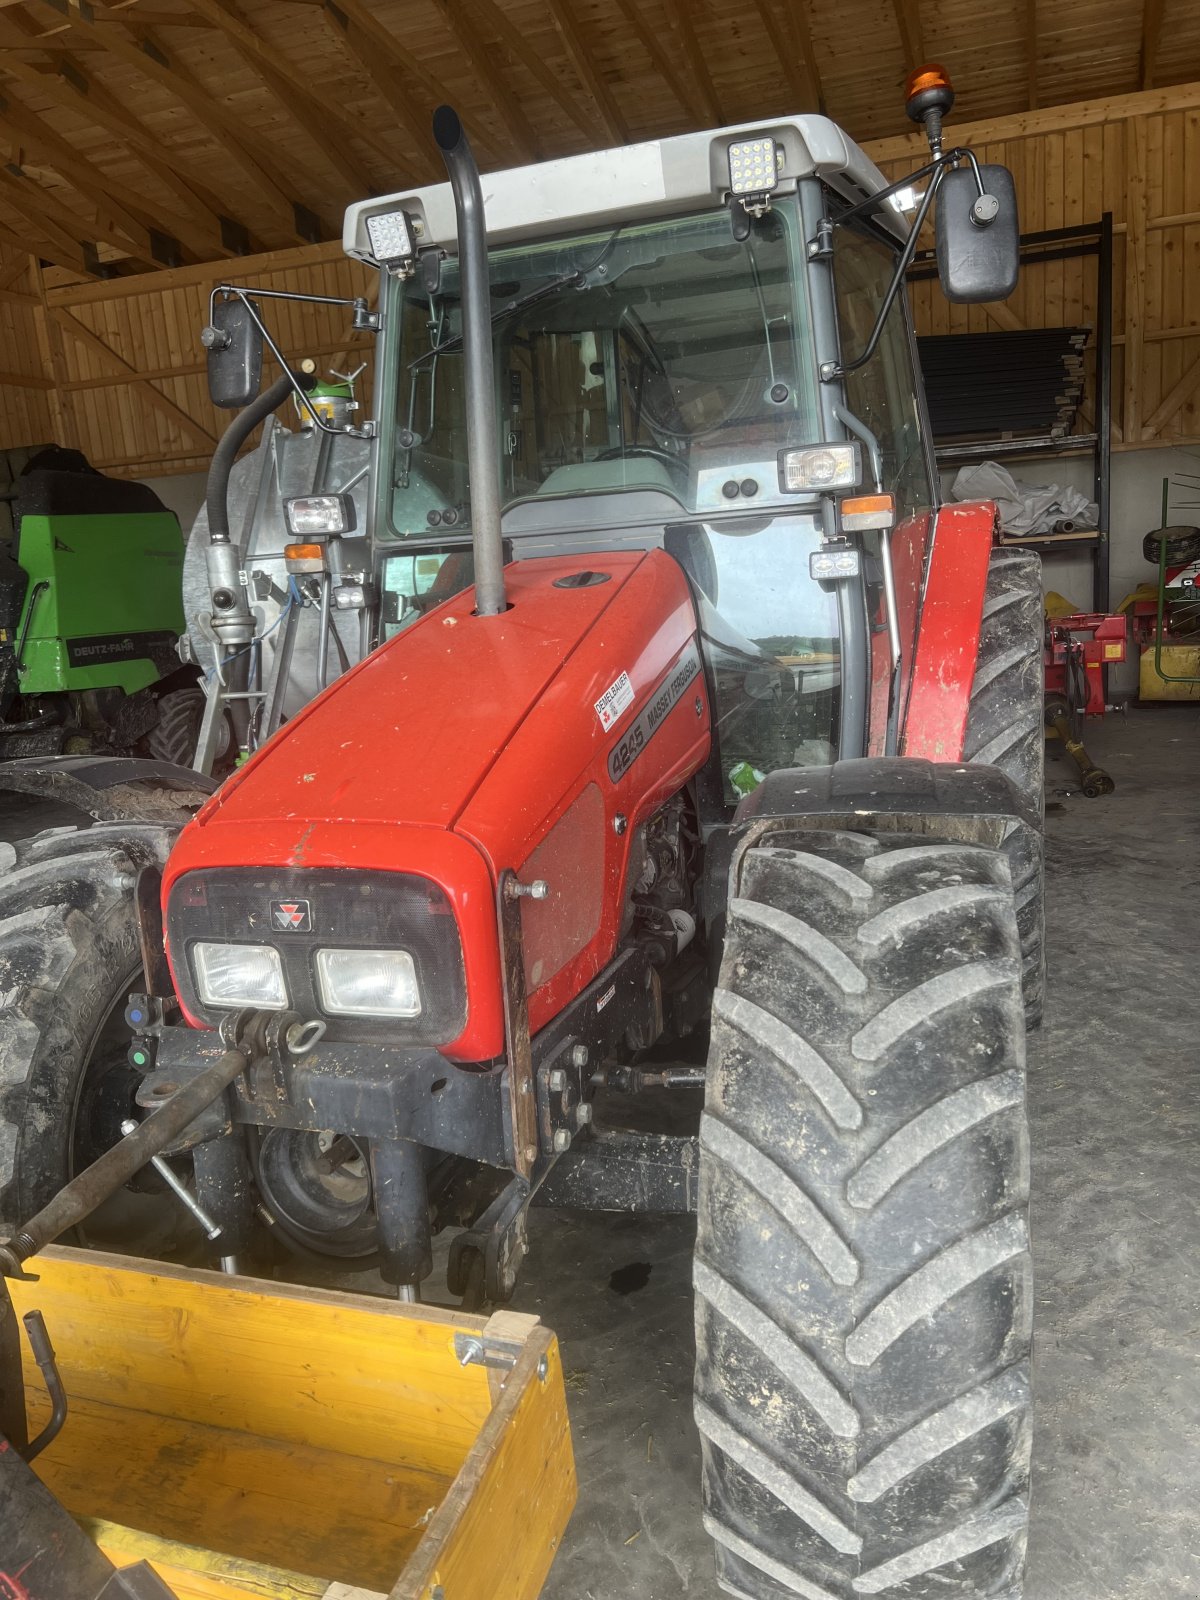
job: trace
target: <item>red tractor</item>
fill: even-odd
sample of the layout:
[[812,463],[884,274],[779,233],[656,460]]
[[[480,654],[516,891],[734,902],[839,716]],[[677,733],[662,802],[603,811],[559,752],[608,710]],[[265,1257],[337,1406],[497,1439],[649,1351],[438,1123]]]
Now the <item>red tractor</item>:
[[[1011,175],[941,141],[950,88],[935,70],[914,82],[909,108],[930,133],[930,164],[895,186],[823,117],[778,118],[489,175],[482,186],[454,113],[434,118],[451,182],[351,207],[346,248],[380,269],[379,352],[367,529],[355,528],[339,494],[295,498],[289,559],[328,571],[372,612],[368,654],[284,725],[182,828],[117,821],[18,844],[0,895],[0,1202],[9,1271],[97,1200],[96,1155],[109,1189],[162,1152],[228,1271],[278,1249],[380,1264],[384,1280],[412,1299],[431,1273],[431,1231],[456,1224],[449,1289],[478,1301],[512,1292],[531,1200],[696,1211],[696,1417],[704,1445],[704,1511],[724,1588],[743,1597],[1018,1596],[1021,1591],[1030,1444],[1025,1027],[1042,1002],[1042,612],[1037,558],[999,548],[992,505],[942,506],[903,282],[921,226],[935,204],[942,285],[956,300],[1001,299],[1016,283],[1017,221]],[[707,1085],[698,1139],[643,1139],[601,1127],[604,1093],[697,1080]],[[233,315],[209,339],[219,392],[257,386],[253,329]],[[237,538],[210,502],[214,619],[240,604]],[[118,1194],[125,1213],[188,1220],[152,1176]],[[255,653],[230,630],[223,682],[252,703]],[[911,222],[900,206],[914,182],[925,186]],[[677,1066],[696,1039],[707,1070]]]

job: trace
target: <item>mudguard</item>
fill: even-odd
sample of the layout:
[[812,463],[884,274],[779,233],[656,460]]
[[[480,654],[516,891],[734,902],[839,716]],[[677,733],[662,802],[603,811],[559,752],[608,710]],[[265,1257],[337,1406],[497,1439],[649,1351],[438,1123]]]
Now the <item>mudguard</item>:
[[0,789],[24,793],[73,807],[99,821],[161,821],[186,822],[218,785],[212,778],[169,762],[120,756],[67,755],[63,756],[19,758],[0,764]]

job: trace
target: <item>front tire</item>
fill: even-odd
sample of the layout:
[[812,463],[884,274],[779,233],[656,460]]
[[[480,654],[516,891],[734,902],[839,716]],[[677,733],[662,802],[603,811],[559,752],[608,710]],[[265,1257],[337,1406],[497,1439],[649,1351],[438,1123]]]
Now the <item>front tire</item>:
[[75,1174],[120,1137],[120,1120],[134,1113],[133,1096],[137,1077],[124,1058],[129,1036],[122,1022],[127,993],[143,984],[133,896],[127,882],[143,866],[165,862],[175,831],[161,826],[119,823],[49,831],[0,849],[8,859],[0,861],[0,1226],[12,1227],[38,1210]]
[[1024,1551],[1030,1451],[1029,1378],[1031,1291],[1026,1217],[1028,1174],[1020,949],[1008,863],[1000,850],[897,836],[781,832],[743,856],[729,914],[713,1020],[701,1157],[696,1267],[696,1415],[703,1443],[705,1524],[714,1538],[721,1587],[745,1600],[851,1600],[877,1594],[915,1600],[1019,1599]]

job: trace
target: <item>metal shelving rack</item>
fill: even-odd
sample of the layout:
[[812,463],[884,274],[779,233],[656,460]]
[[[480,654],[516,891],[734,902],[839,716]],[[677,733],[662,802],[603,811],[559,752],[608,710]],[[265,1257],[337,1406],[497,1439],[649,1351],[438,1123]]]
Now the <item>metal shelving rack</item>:
[[[1075,554],[1086,549],[1092,558],[1092,610],[1107,611],[1110,603],[1109,554],[1110,550],[1112,357],[1112,215],[1106,211],[1097,222],[1025,234],[1021,238],[1022,266],[1032,266],[1058,260],[1095,256],[1097,275],[1095,353],[1092,392],[1095,432],[1062,434],[1042,433],[1021,437],[999,435],[936,446],[938,463],[962,463],[974,460],[1016,458],[1032,455],[1061,456],[1087,450],[1093,461],[1093,497],[1098,507],[1097,529],[1001,541],[1038,551],[1045,556]],[[931,252],[921,252],[909,276],[913,279],[936,277]]]

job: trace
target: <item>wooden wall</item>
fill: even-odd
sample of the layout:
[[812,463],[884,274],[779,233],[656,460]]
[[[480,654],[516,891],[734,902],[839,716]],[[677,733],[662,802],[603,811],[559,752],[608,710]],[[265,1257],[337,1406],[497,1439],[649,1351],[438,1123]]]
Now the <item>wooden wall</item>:
[[[224,421],[208,402],[199,332],[207,318],[207,292],[223,273],[260,286],[348,296],[371,292],[373,276],[330,244],[107,282],[48,287],[37,265],[0,242],[0,448],[54,439],[83,448],[97,466],[128,476],[202,470]],[[954,138],[1015,170],[1023,230],[1035,231],[1095,220],[1107,208],[1114,218],[1114,443],[1119,449],[1200,441],[1200,89],[1198,84],[1037,111],[986,123],[951,125]],[[920,331],[1091,323],[1095,314],[1095,262],[1074,260],[1031,266],[1010,301],[995,307],[950,307],[930,282],[913,285]],[[270,316],[284,350],[314,356],[323,369],[365,359],[372,341],[348,334],[349,316],[343,309],[275,304]],[[892,177],[921,160],[921,135],[878,141],[866,148]]]

